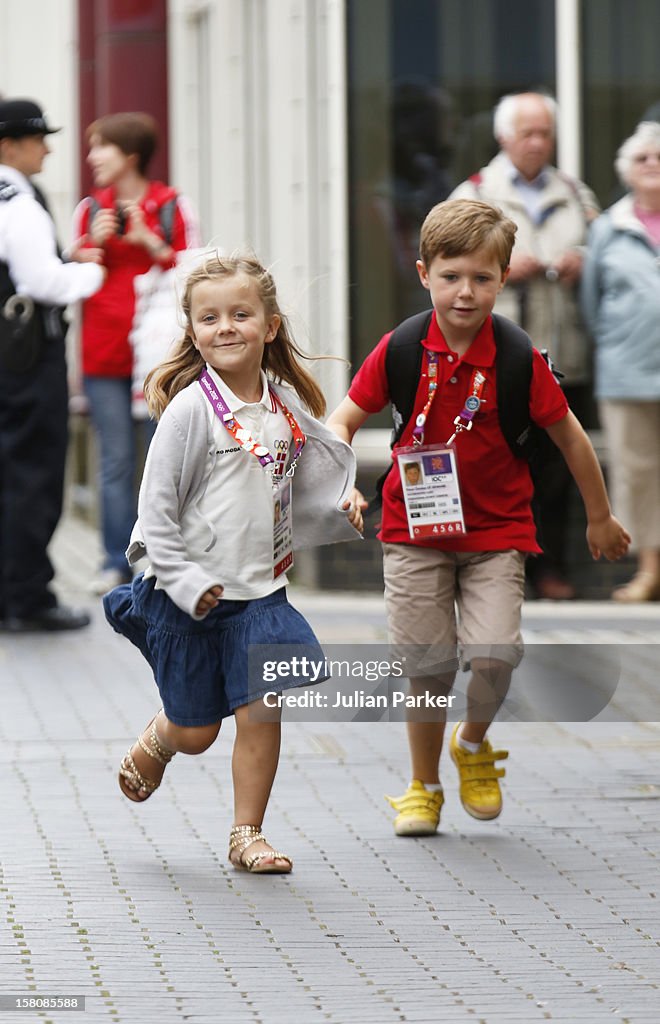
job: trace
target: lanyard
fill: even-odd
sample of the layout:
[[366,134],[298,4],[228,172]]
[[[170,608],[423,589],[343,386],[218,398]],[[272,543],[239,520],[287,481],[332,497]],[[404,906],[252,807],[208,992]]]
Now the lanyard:
[[438,360],[438,353],[434,351],[429,351],[427,359],[428,385],[427,399],[422,412],[418,414],[413,431],[413,445],[419,445],[423,444],[424,438],[424,427],[437,392]]
[[[469,392],[462,410],[454,419],[455,431],[447,442],[448,446],[452,443],[459,432],[472,429],[474,417],[479,410],[483,400],[482,396],[486,377],[481,370],[475,369],[472,375]],[[424,441],[424,428],[431,408],[437,393],[438,379],[438,367],[439,357],[437,352],[429,351],[427,356],[428,378],[428,393],[426,402],[423,409],[417,416],[413,430],[413,445],[422,445]]]
[[[275,465],[275,460],[267,447],[254,439],[248,430],[241,427],[216,387],[206,368],[199,377],[199,382],[213,409],[223,425],[234,438],[242,449],[254,455],[264,469]],[[294,446],[294,450],[290,465],[285,475],[290,478],[294,475],[295,469],[306,442],[306,437],[290,411],[276,394],[268,383],[269,394],[275,408],[279,405],[291,429]]]
[[483,401],[482,396],[484,386],[486,378],[482,371],[474,369],[470,386],[470,391],[465,400],[464,406],[461,412],[455,417],[454,422],[455,430],[446,444],[451,445],[458,434],[462,431],[472,429],[474,417],[479,410]]

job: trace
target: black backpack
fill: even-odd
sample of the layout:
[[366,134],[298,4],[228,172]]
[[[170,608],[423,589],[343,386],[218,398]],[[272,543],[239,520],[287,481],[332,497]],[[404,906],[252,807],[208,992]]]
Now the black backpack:
[[[544,430],[533,423],[529,415],[529,396],[533,364],[532,341],[525,331],[512,321],[497,314],[492,314],[493,331],[497,351],[495,367],[499,423],[503,434],[514,456],[529,461],[533,479],[540,473],[544,459],[558,452]],[[390,442],[392,449],[398,443],[412,415],[421,371],[423,352],[422,340],[426,338],[433,314],[432,310],[417,314],[405,320],[394,329],[388,343],[385,362],[394,425]],[[381,506],[382,488],[392,464],[376,483],[377,496],[374,504],[374,510]],[[546,350],[541,352],[557,380],[563,376],[554,366]]]

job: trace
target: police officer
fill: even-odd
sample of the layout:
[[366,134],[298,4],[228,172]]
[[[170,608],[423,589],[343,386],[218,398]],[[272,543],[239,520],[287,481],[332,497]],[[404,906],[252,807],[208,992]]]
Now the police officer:
[[54,225],[41,194],[30,181],[40,170],[48,152],[47,136],[61,129],[50,128],[38,104],[26,99],[0,100],[0,628],[7,632],[71,630],[88,625],[89,615],[60,605],[50,585],[54,572],[46,551],[61,514],[68,431],[68,397],[63,306],[97,292],[106,276],[97,250],[73,253],[81,261],[64,263],[59,256]]

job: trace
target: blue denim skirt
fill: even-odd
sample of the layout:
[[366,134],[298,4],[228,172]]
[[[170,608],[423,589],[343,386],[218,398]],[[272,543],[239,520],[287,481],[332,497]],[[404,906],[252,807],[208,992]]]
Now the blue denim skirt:
[[[197,621],[177,607],[162,589],[155,589],[155,578],[144,579],[142,573],[129,584],[122,585],[105,594],[103,601],[106,618],[115,631],[129,639],[141,652],[152,668],[167,719],[180,726],[201,726],[211,724],[231,715],[236,708],[259,700],[267,693],[304,685],[310,681],[292,674],[273,683],[264,681],[263,662],[264,654],[276,660],[297,655],[316,661],[323,660],[325,656],[312,629],[303,616],[288,603],[285,587],[257,600],[222,600],[204,619]],[[249,657],[251,648],[257,656]]]

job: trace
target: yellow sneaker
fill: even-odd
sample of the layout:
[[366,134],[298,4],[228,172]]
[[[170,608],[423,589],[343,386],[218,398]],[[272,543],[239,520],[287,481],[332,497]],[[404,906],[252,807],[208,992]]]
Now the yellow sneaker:
[[396,798],[385,796],[391,806],[399,812],[394,822],[395,833],[400,836],[416,836],[431,835],[436,832],[439,824],[441,810],[444,800],[443,790],[434,791],[428,790],[420,780],[413,780],[403,796]]
[[498,779],[505,775],[505,768],[495,768],[495,761],[507,759],[508,751],[493,751],[488,740],[484,740],[476,753],[472,753],[460,747],[457,741],[458,731],[463,723],[458,723],[453,730],[450,743],[450,753],[459,773],[460,787],[460,799],[466,811],[472,816],[480,820],[495,819],[502,811],[502,797]]

